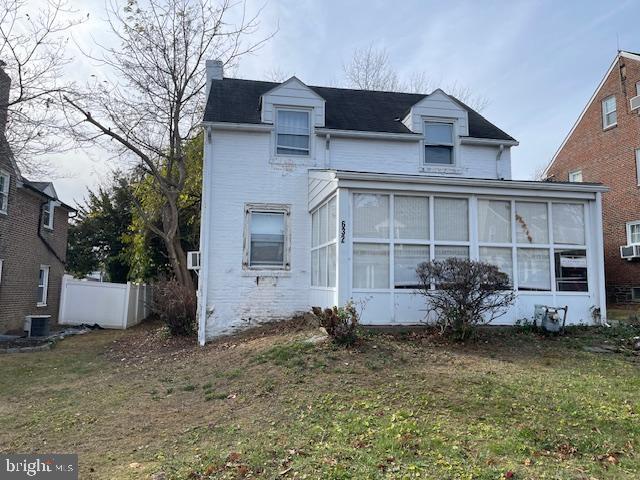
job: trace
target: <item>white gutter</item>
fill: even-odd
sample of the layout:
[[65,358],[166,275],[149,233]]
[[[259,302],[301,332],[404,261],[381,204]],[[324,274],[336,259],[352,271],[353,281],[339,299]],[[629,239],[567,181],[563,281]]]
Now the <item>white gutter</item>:
[[220,130],[243,131],[269,132],[273,129],[273,125],[269,124],[259,124],[241,123],[219,122],[210,122],[202,121],[201,126],[205,127],[209,127],[213,129]]
[[399,174],[373,173],[363,172],[354,172],[337,170],[333,172],[336,179],[341,180],[383,181],[389,182],[440,185],[451,186],[450,185],[475,187],[479,186],[486,187],[512,188],[519,189],[551,191],[561,191],[590,193],[605,192],[609,191],[608,187],[598,184],[570,183],[531,181],[485,179],[426,176]]
[[419,141],[423,138],[423,134],[411,133],[399,133],[379,132],[375,132],[351,130],[343,130],[324,128],[316,128],[315,131],[316,135],[324,136],[324,135],[329,134],[333,137],[341,138],[356,138],[390,140]]
[[482,145],[503,146],[501,147],[510,146],[518,146],[520,142],[513,140],[506,140],[490,139],[471,137],[460,137],[461,144],[472,145]]

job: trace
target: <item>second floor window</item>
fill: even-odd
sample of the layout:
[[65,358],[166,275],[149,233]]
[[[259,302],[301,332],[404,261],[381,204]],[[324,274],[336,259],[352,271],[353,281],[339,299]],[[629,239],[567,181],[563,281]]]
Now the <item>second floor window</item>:
[[282,109],[278,109],[276,120],[276,153],[279,155],[291,155],[308,156],[310,152],[310,111]]
[[454,161],[454,127],[452,123],[430,122],[425,122],[425,163],[436,165],[453,165]]
[[615,96],[610,96],[603,100],[602,103],[603,128],[607,128],[613,126],[617,124],[616,101]]
[[54,223],[54,208],[53,203],[50,201],[43,205],[42,216],[42,220],[43,226],[49,229],[53,229]]
[[627,242],[629,245],[634,244],[640,244],[640,222],[628,222],[627,225]]
[[0,213],[7,213],[8,201],[10,181],[10,176],[4,172],[0,171]]

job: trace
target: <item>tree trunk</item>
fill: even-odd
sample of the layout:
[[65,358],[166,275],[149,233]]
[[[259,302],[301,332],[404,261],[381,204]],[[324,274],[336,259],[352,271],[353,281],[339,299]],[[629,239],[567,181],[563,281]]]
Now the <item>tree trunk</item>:
[[177,281],[191,291],[195,291],[195,286],[192,275],[187,268],[186,255],[181,243],[179,228],[179,210],[177,204],[177,195],[172,192],[164,192],[167,198],[167,202],[163,208],[162,220],[164,233],[163,238],[166,247],[173,273]]

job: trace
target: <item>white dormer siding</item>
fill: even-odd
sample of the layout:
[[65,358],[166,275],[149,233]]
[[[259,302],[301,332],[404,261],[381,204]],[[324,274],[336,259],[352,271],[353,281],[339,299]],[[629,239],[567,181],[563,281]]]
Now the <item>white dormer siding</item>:
[[412,131],[416,133],[423,133],[424,120],[430,118],[437,119],[449,119],[455,122],[455,126],[458,136],[469,136],[467,111],[458,103],[445,94],[442,90],[438,89],[413,106],[407,116],[403,119],[403,123]]
[[314,127],[324,127],[325,123],[325,100],[307,86],[301,81],[294,76],[263,95],[261,101],[261,120],[263,123],[274,124],[276,117],[276,111],[277,107],[298,107],[312,110],[312,123]]

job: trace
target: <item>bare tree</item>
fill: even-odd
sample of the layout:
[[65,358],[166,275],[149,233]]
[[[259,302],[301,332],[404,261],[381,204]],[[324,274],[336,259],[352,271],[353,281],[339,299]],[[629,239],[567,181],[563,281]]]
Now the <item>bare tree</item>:
[[347,80],[350,85],[363,90],[398,91],[400,86],[398,77],[390,61],[388,53],[385,49],[378,49],[370,45],[364,48],[355,50],[349,63],[343,65],[344,74]]
[[278,67],[273,67],[265,72],[264,76],[267,80],[272,82],[281,83],[289,79],[294,75],[285,71]]
[[64,150],[67,146],[63,136],[58,135],[59,111],[54,104],[60,93],[69,90],[71,84],[64,80],[64,69],[71,61],[65,54],[69,30],[82,21],[77,11],[71,9],[65,0],[47,0],[38,5],[27,0],[0,0],[0,58],[5,63],[3,67],[12,80],[8,104],[0,107],[8,112],[6,138],[21,169],[28,174],[48,173],[49,165],[42,159],[42,154]]
[[[181,284],[193,290],[193,280],[186,266],[186,257],[179,233],[179,211],[178,200],[186,185],[186,159],[185,144],[197,134],[202,116],[206,86],[205,59],[219,58],[228,66],[234,66],[242,56],[256,50],[270,37],[249,41],[258,29],[260,10],[254,15],[247,15],[245,4],[224,0],[216,4],[209,0],[127,0],[123,7],[112,3],[108,7],[108,24],[117,41],[115,47],[98,45],[101,54],[92,58],[99,59],[107,74],[104,80],[98,81],[81,95],[65,95],[69,121],[75,137],[80,141],[110,145],[117,153],[134,159],[138,165],[137,170],[150,177],[160,200],[159,213],[147,210],[138,202],[137,206],[148,228],[164,241],[175,278]],[[237,14],[238,21],[234,24],[231,19]],[[161,229],[155,225],[159,216]]]
[[386,49],[370,45],[365,48],[355,50],[349,63],[343,64],[344,75],[349,86],[365,90],[375,90],[426,94],[439,87],[445,92],[478,111],[485,109],[489,103],[487,98],[473,92],[468,88],[456,82],[440,86],[436,80],[423,71],[414,72],[406,79],[400,78],[393,65]]

